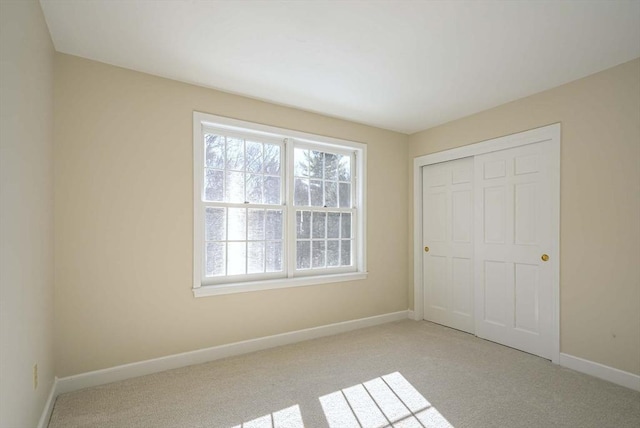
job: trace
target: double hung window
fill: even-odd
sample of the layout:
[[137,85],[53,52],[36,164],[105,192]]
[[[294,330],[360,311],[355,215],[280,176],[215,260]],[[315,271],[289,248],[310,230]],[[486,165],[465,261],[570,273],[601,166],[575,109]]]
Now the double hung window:
[[365,278],[364,211],[365,145],[198,113],[194,113],[194,293],[199,296],[359,279]]

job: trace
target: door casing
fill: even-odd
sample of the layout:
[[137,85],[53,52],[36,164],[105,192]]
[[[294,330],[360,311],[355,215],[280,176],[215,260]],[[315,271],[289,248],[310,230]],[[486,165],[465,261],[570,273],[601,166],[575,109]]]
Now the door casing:
[[414,224],[414,319],[419,320],[424,319],[423,286],[423,249],[422,234],[423,209],[422,168],[428,165],[468,157],[545,141],[551,141],[551,165],[549,170],[551,186],[551,221],[552,251],[556,256],[552,266],[552,313],[551,358],[552,362],[558,364],[560,356],[560,291],[559,287],[560,271],[560,158],[561,123],[554,124],[469,145],[414,158],[413,172]]

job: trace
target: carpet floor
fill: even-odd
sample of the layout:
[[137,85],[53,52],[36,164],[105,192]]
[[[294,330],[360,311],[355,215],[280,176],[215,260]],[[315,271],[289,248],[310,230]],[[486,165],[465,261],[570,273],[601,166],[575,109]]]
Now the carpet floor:
[[243,427],[317,427],[348,428],[428,426],[481,427],[640,427],[640,393],[553,364],[541,358],[477,338],[471,335],[431,323],[406,320],[141,377],[60,395],[56,401],[48,428],[98,427],[209,427],[222,428]]

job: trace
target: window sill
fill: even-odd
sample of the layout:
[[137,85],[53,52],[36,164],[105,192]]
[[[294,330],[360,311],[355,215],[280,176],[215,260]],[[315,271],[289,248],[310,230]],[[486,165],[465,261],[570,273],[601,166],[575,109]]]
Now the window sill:
[[216,285],[210,285],[193,288],[193,293],[195,298],[202,297],[247,292],[304,286],[315,285],[329,283],[362,280],[367,278],[368,272],[354,272],[352,273],[345,273],[339,274],[279,279]]

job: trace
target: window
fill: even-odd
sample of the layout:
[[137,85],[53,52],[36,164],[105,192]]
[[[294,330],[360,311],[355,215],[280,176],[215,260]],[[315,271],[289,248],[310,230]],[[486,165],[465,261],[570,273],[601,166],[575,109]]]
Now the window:
[[219,117],[195,112],[194,117],[194,295],[201,296],[360,279],[365,279],[365,213],[364,194],[366,145]]

